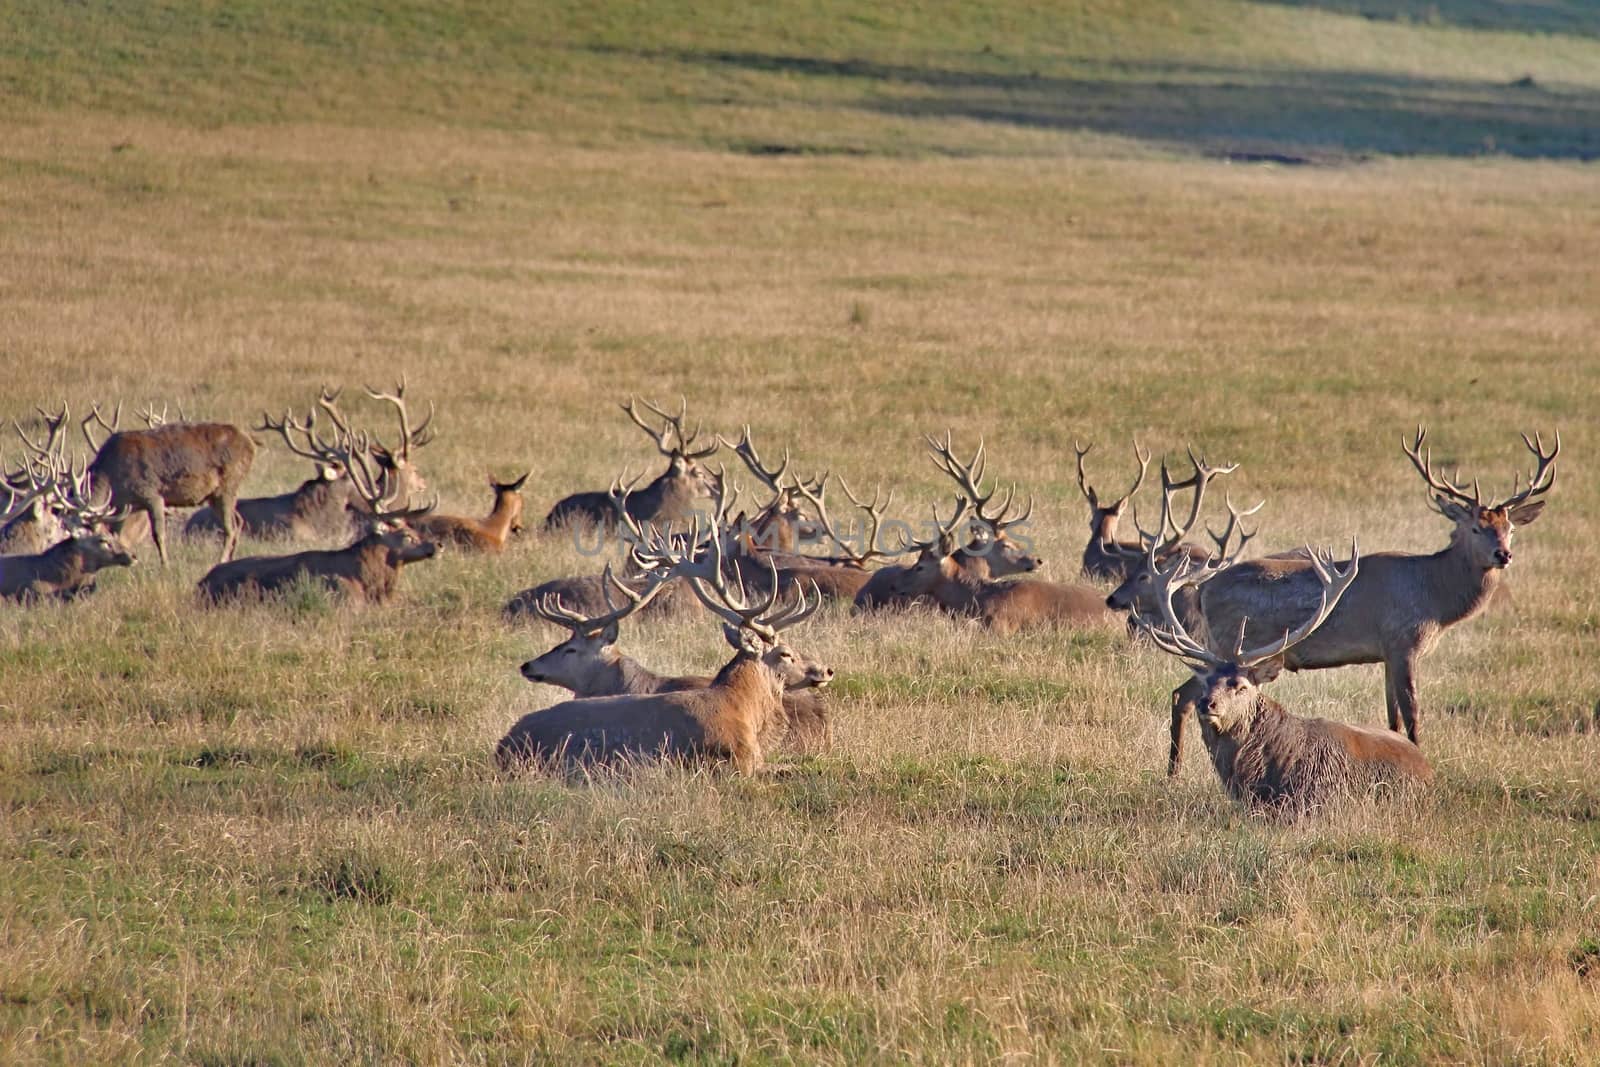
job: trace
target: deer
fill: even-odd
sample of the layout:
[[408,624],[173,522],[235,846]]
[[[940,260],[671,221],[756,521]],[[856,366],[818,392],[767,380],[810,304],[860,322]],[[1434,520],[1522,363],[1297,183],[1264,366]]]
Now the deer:
[[512,535],[522,530],[521,518],[523,510],[522,487],[531,473],[531,471],[509,482],[498,481],[490,474],[489,485],[494,495],[493,507],[485,518],[479,519],[450,515],[429,515],[411,523],[418,534],[439,544],[448,544],[474,552],[493,554],[501,552]]
[[746,527],[736,521],[735,560],[753,563],[745,580],[758,592],[764,592],[769,572],[783,593],[798,584],[814,589],[826,600],[855,601],[879,574],[867,568],[872,561],[900,554],[880,548],[884,513],[893,504],[894,492],[875,487],[871,503],[858,499],[842,476],[837,481],[852,505],[865,514],[858,535],[854,527],[842,534],[829,514],[826,500],[827,482],[834,476],[825,473],[821,478],[794,486],[797,494],[812,505],[817,517],[816,528],[837,547],[836,555],[814,556],[760,551],[755,538],[746,533]]
[[[265,412],[255,430],[279,433],[292,452],[313,460],[315,474],[289,493],[276,496],[238,499],[236,507],[242,534],[260,540],[307,541],[331,534],[347,533],[351,525],[352,488],[342,463],[324,461],[323,457],[296,444],[290,432],[291,413],[285,412],[284,418],[275,421]],[[214,509],[204,507],[191,514],[183,530],[186,539],[221,534],[221,523]]]
[[[1134,547],[1122,542],[1105,542],[1102,547],[1112,555],[1126,558],[1128,565],[1126,576],[1105,600],[1112,610],[1151,614],[1156,610],[1153,591],[1157,568],[1176,554],[1198,563],[1213,559],[1213,552],[1186,541],[1199,521],[1208,487],[1217,478],[1235,472],[1237,464],[1213,466],[1191,448],[1187,452],[1194,473],[1180,481],[1174,481],[1165,460],[1161,466],[1162,496],[1161,520],[1152,534],[1138,527],[1139,541]],[[1172,517],[1175,513],[1172,505],[1175,495],[1187,489],[1193,490],[1187,519],[1180,525]],[[1243,512],[1237,511],[1229,498],[1226,503],[1230,515],[1229,534],[1241,518],[1256,514],[1264,506],[1265,500]],[[1218,552],[1226,553],[1225,544],[1219,543]],[[1218,540],[1217,535],[1206,527],[1214,542]],[[1244,535],[1244,542],[1254,536],[1253,532]]]
[[[253,463],[256,445],[240,427],[225,423],[153,422],[145,430],[118,430],[120,408],[111,422],[105,421],[97,404],[80,426],[94,457],[87,470],[108,489],[112,509],[144,511],[162,566],[168,563],[166,544],[166,508],[209,504],[220,517],[224,538],[222,561],[233,558],[240,530],[234,507],[238,492]],[[95,443],[89,423],[96,422],[110,434],[102,443]]]
[[1028,540],[1011,538],[1007,530],[1026,524],[1031,517],[1033,502],[1031,497],[1022,513],[1009,518],[1016,488],[1011,488],[997,510],[990,510],[990,503],[998,492],[998,485],[986,494],[981,489],[986,467],[985,445],[981,437],[973,459],[964,464],[954,455],[952,433],[948,428],[942,441],[925,434],[933,464],[955,482],[962,497],[970,503],[973,521],[968,524],[972,540],[955,553],[956,564],[966,574],[978,579],[996,579],[1032,572],[1043,566],[1043,560],[1030,552]]
[[61,478],[70,475],[71,465],[65,453],[65,429],[69,416],[68,406],[64,403],[61,412],[55,416],[36,406],[47,432],[42,444],[30,438],[19,421],[15,425],[16,433],[30,455],[24,455],[22,467],[10,472],[0,462],[0,490],[6,494],[7,504],[0,512],[0,555],[25,555],[41,553],[67,535],[59,514],[67,506],[59,497]]
[[372,521],[368,532],[343,549],[302,552],[284,556],[242,558],[217,565],[199,581],[201,599],[212,603],[258,597],[283,591],[299,582],[311,582],[345,595],[353,603],[381,604],[392,598],[403,566],[434,557],[437,545],[417,535],[409,523],[427,515],[432,507],[410,508],[409,501],[397,508],[392,507],[399,492],[394,468],[381,465],[374,471],[371,438],[363,431],[340,430],[331,441],[318,436],[310,421],[300,425],[290,421],[290,428],[306,438],[309,449],[324,455],[326,463],[338,463],[346,470]]
[[826,686],[833,676],[832,668],[798,655],[781,638],[781,633],[812,615],[822,601],[799,590],[792,604],[779,604],[776,582],[767,596],[753,603],[742,592],[735,595],[725,574],[721,538],[713,531],[708,552],[696,561],[662,537],[636,549],[643,557],[687,578],[694,595],[725,623],[722,632],[735,653],[705,689],[571,700],[519,718],[496,747],[496,762],[504,772],[533,761],[586,764],[623,758],[660,756],[730,760],[739,774],[752,777],[766,766],[760,736],[767,724],[783,714],[782,697],[785,689],[803,685]]
[[1341,570],[1330,552],[1307,548],[1303,556],[1317,589],[1314,609],[1279,638],[1246,650],[1246,627],[1242,619],[1230,652],[1218,652],[1193,638],[1173,607],[1172,591],[1190,579],[1199,568],[1181,555],[1163,566],[1160,582],[1161,623],[1139,615],[1139,622],[1159,648],[1183,660],[1193,671],[1198,717],[1203,741],[1226,793],[1247,806],[1293,817],[1377,785],[1406,793],[1431,781],[1433,771],[1417,746],[1392,731],[1294,715],[1261,689],[1278,676],[1291,650],[1314,635],[1356,583],[1363,561],[1353,540],[1349,559]]
[[133,565],[135,558],[108,527],[118,517],[107,504],[94,504],[88,473],[74,477],[68,471],[66,486],[55,484],[52,488],[59,489],[63,516],[71,535],[38,553],[0,557],[0,598],[30,603],[46,599],[71,601],[94,591],[99,570]]
[[[630,496],[627,513],[637,520],[659,524],[687,521],[710,494],[712,487],[709,473],[701,462],[716,452],[719,443],[715,440],[707,447],[695,448],[701,430],[685,431],[683,424],[687,414],[687,401],[683,398],[678,415],[673,415],[644,400],[643,405],[664,422],[659,430],[650,426],[638,411],[636,398],[630,397],[621,409],[652,439],[660,453],[668,459],[668,468],[643,490]],[[544,528],[547,532],[570,526],[597,526],[609,530],[615,525],[615,515],[606,491],[573,494],[559,501],[546,516]]]
[[[1513,559],[1512,541],[1515,530],[1536,520],[1543,511],[1555,479],[1560,437],[1547,452],[1541,436],[1520,435],[1535,464],[1524,489],[1519,470],[1510,496],[1486,504],[1476,481],[1470,492],[1456,480],[1435,472],[1424,428],[1419,426],[1414,440],[1401,448],[1428,488],[1434,509],[1454,524],[1447,547],[1432,554],[1385,552],[1364,556],[1358,580],[1316,632],[1284,653],[1282,666],[1292,672],[1380,662],[1385,666],[1385,700],[1390,731],[1404,731],[1410,743],[1419,744],[1420,711],[1416,693],[1416,667],[1448,628],[1478,616],[1492,599]],[[1306,613],[1305,606],[1315,594],[1313,564],[1300,552],[1237,563],[1200,584],[1190,614],[1191,632],[1205,642],[1207,634],[1231,633],[1248,617],[1253,641],[1288,628]],[[1193,695],[1192,687],[1174,700],[1173,750],[1181,744],[1181,724]]]
[[772,493],[772,499],[759,510],[754,518],[736,522],[741,528],[748,527],[748,541],[753,549],[778,556],[782,562],[792,562],[800,545],[814,542],[823,534],[820,525],[806,517],[800,507],[800,501],[809,498],[804,491],[807,487],[818,493],[827,477],[807,483],[789,474],[790,456],[786,448],[781,462],[775,469],[766,465],[757,453],[749,425],[744,425],[738,442],[730,442],[718,435],[720,446],[732,448],[758,481]]
[[[1133,444],[1134,453],[1139,469],[1133,484],[1121,497],[1103,504],[1094,488],[1088,484],[1084,461],[1095,445],[1082,446],[1075,440],[1073,445],[1076,456],[1078,486],[1090,507],[1090,537],[1082,556],[1082,572],[1085,577],[1122,583],[1136,570],[1143,551],[1142,543],[1117,540],[1118,523],[1127,510],[1128,505],[1145,481],[1151,456],[1149,452],[1141,449],[1135,437]],[[1180,540],[1174,549],[1197,561],[1207,559],[1211,553],[1204,546]]]
[[[616,579],[609,564],[604,572],[607,609],[602,615],[575,611],[554,594],[547,597],[532,609],[539,617],[568,631],[568,638],[540,656],[521,665],[520,672],[527,681],[564,687],[580,698],[704,689],[714,683],[711,676],[662,676],[616,650],[620,623],[643,609],[675,579],[656,570],[640,592]],[[805,749],[826,748],[831,742],[831,728],[822,694],[807,681],[804,688],[787,688],[782,696],[783,716],[761,732],[760,740],[765,750],[787,737]],[[614,588],[624,601],[620,609],[609,594]]]

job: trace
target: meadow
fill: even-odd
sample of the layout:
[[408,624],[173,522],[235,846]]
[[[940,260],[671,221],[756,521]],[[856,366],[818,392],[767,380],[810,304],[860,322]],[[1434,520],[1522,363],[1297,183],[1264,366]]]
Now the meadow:
[[[446,511],[486,511],[486,478],[530,470],[528,533],[495,559],[449,554],[406,570],[394,604],[360,611],[318,594],[205,612],[192,592],[216,549],[183,545],[163,571],[150,549],[83,603],[0,610],[0,1054],[4,1062],[1586,1063],[1600,1044],[1600,489],[1596,489],[1600,180],[1600,19],[1583,3],[1111,1],[900,5],[568,4],[59,4],[11,3],[0,56],[0,413],[35,427],[34,405],[151,404],[243,425],[312,402],[320,385],[393,384],[437,405],[438,438],[418,458]],[[1233,500],[1262,500],[1260,551],[1360,539],[1364,550],[1436,551],[1448,537],[1399,445],[1422,422],[1439,458],[1502,494],[1528,458],[1516,433],[1561,430],[1563,454],[1550,507],[1518,537],[1510,604],[1449,632],[1420,668],[1424,744],[1438,781],[1420,808],[1359,804],[1287,825],[1237,808],[1193,741],[1182,776],[1166,779],[1167,692],[1186,674],[1170,657],[1106,631],[1000,638],[927,614],[871,619],[830,608],[791,639],[835,668],[836,746],[747,780],[717,768],[648,768],[584,782],[496,774],[492,746],[517,716],[560,698],[516,673],[559,634],[503,623],[499,606],[515,591],[595,564],[536,527],[555,499],[659,462],[616,405],[630,394],[688,404],[707,426],[869,485],[893,486],[908,518],[951,495],[921,441],[946,427],[1037,500],[1031,530],[1054,580],[1073,580],[1088,531],[1071,446],[1092,439],[1091,480],[1116,488],[1134,473],[1129,442],[1238,463]],[[1299,713],[1381,724],[1380,668],[1287,675],[1270,692]],[[716,625],[631,622],[622,648],[658,670],[709,671],[726,657]],[[286,491],[305,467],[261,433],[248,493]]]

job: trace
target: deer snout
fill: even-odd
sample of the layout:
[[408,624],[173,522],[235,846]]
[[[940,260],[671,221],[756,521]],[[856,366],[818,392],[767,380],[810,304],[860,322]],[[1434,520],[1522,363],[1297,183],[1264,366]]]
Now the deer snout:
[[530,682],[542,683],[546,680],[544,675],[536,668],[536,661],[529,660],[523,663],[520,668],[520,673]]
[[1510,548],[1497,548],[1493,554],[1493,558],[1497,567],[1503,568],[1509,566],[1512,561],[1513,555]]
[[817,687],[825,686],[833,679],[835,672],[833,668],[825,666],[811,667],[807,672],[807,680]]

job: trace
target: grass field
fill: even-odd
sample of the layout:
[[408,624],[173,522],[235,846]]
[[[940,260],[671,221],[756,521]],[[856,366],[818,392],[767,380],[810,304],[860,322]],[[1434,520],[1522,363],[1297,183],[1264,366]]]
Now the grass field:
[[[1053,579],[1072,580],[1087,531],[1070,446],[1092,437],[1096,483],[1131,477],[1127,438],[1240,462],[1234,499],[1265,498],[1263,551],[1360,536],[1363,549],[1435,550],[1446,538],[1398,444],[1421,421],[1444,458],[1502,493],[1526,458],[1516,431],[1562,431],[1562,472],[1545,516],[1519,536],[1511,606],[1449,632],[1421,668],[1424,740],[1439,783],[1420,811],[1357,806],[1289,826],[1250,816],[1225,799],[1196,745],[1180,780],[1165,779],[1166,693],[1185,673],[1168,657],[1100,632],[1000,640],[938,618],[818,617],[793,640],[836,668],[837,747],[759,778],[656,768],[585,784],[495,775],[492,745],[515,718],[558,697],[515,673],[557,635],[503,625],[497,609],[516,589],[592,566],[561,540],[527,536],[499,559],[444,558],[407,570],[396,604],[360,612],[319,597],[202,613],[191,594],[214,549],[109,574],[91,601],[0,614],[0,1060],[8,1062],[1015,1062],[1586,1063],[1600,1046],[1599,493],[1594,476],[1600,265],[1600,21],[1587,3],[1085,1],[1068,4],[626,4],[561,5],[11,3],[0,50],[0,418],[118,398],[241,423],[312,400],[319,384],[388,384],[403,372],[440,413],[422,464],[448,511],[486,510],[485,473],[531,470],[529,512],[656,459],[615,401],[684,395],[713,428],[791,447],[800,462],[897,487],[909,516],[948,495],[919,440],[948,426],[1039,499],[1033,527]],[[1381,672],[1359,668],[1283,678],[1271,691],[1295,711],[1381,723]],[[715,625],[632,625],[623,647],[658,670],[711,670],[724,656]],[[250,492],[281,492],[303,469],[261,436]]]

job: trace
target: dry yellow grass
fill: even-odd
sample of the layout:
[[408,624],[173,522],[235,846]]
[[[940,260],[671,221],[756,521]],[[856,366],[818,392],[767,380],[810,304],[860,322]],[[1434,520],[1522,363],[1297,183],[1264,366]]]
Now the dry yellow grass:
[[[1600,496],[1593,477],[1600,202],[1591,166],[1493,161],[1385,162],[1338,168],[1251,168],[1187,159],[756,159],[664,146],[581,147],[532,133],[302,126],[191,128],[146,117],[64,116],[4,129],[0,416],[27,417],[34,403],[155,400],[240,424],[311,399],[319,383],[384,384],[402,372],[440,411],[424,467],[451,511],[483,508],[482,473],[531,467],[529,513],[656,457],[613,404],[627,393],[688,398],[714,428],[792,447],[800,462],[900,487],[910,514],[947,492],[918,445],[923,431],[987,436],[996,470],[1039,496],[1034,529],[1052,578],[1071,579],[1086,530],[1069,443],[1092,437],[1117,464],[1127,438],[1241,461],[1235,499],[1266,497],[1264,547],[1361,537],[1363,547],[1434,550],[1446,537],[1398,450],[1399,435],[1426,421],[1444,455],[1501,490],[1524,456],[1514,431],[1561,428],[1565,455],[1551,508],[1519,541],[1514,608],[1453,630],[1421,668],[1425,733],[1440,785],[1422,812],[1355,809],[1288,827],[1244,816],[1195,754],[1179,782],[1162,777],[1172,661],[1103,633],[1001,641],[930,616],[882,622],[830,612],[795,639],[838,669],[838,751],[757,781],[655,768],[584,784],[496,778],[487,754],[510,721],[554,697],[514,673],[555,635],[506,628],[497,607],[513,591],[589,564],[562,543],[531,537],[496,559],[446,558],[408,570],[395,605],[356,613],[320,600],[200,613],[190,594],[213,549],[110,575],[89,603],[0,612],[0,1059],[305,1062],[1014,1061],[1585,1062],[1600,1042],[1594,636],[1600,599]],[[1285,678],[1272,693],[1299,712],[1380,722],[1381,675],[1363,668]],[[723,655],[715,626],[633,626],[623,645],[658,670],[710,669]],[[301,466],[268,445],[248,489],[292,486]]]

